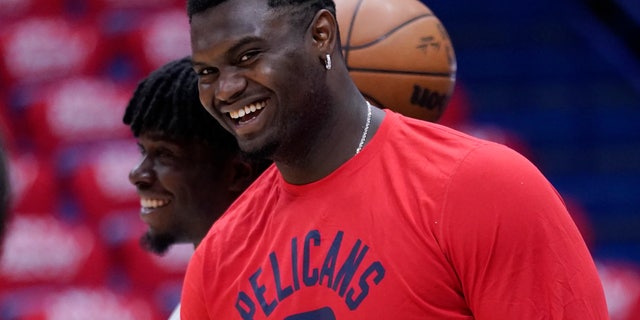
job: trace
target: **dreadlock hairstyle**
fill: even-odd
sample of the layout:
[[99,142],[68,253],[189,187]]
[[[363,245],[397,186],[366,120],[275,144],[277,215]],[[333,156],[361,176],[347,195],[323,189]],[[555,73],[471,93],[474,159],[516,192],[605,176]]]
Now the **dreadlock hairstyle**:
[[138,137],[145,132],[159,132],[169,139],[186,142],[200,142],[221,150],[232,152],[237,152],[238,146],[234,137],[224,129],[218,123],[201,105],[198,94],[197,81],[197,76],[193,70],[190,56],[168,63],[153,72],[146,78],[139,83],[125,111],[123,119],[124,124],[129,125],[134,136]]
[[[335,4],[333,0],[264,0],[268,2],[269,7],[276,8],[287,6],[295,6],[297,10],[291,12],[294,18],[292,21],[296,23],[308,21],[321,9],[327,9],[336,17]],[[190,22],[194,14],[198,14],[229,0],[187,0],[187,12]]]

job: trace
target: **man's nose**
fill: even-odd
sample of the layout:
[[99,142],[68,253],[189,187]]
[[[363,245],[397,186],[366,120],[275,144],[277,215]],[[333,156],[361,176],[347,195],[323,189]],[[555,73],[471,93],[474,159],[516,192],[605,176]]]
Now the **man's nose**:
[[215,94],[216,94],[216,100],[227,103],[231,103],[238,99],[243,92],[246,88],[247,84],[247,80],[238,72],[233,70],[229,70],[229,71],[221,73],[218,79],[218,83]]
[[129,182],[139,189],[147,187],[151,185],[155,176],[154,171],[153,173],[151,162],[148,156],[144,156],[140,161],[129,173]]

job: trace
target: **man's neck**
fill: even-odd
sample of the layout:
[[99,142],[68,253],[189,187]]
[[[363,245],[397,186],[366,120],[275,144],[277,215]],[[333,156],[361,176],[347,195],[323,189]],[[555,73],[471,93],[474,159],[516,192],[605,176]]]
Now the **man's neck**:
[[[296,158],[296,162],[290,161],[281,161],[275,160],[275,163],[283,177],[288,183],[301,185],[311,183],[319,180],[327,176],[337,169],[343,164],[356,155],[356,151],[362,138],[367,119],[367,107],[365,103],[364,105],[354,109],[356,113],[360,113],[362,116],[354,116],[352,121],[343,123],[339,122],[329,128],[324,134],[320,135],[317,143],[304,154]],[[385,115],[383,111],[373,106],[368,131],[364,141],[364,147],[368,143],[375,134],[381,123]]]

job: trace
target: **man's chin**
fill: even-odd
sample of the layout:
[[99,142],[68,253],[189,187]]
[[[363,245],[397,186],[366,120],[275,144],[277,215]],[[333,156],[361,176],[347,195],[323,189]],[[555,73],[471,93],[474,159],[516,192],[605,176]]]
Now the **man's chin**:
[[176,243],[175,237],[169,234],[154,234],[150,232],[146,232],[140,239],[140,244],[144,250],[151,252],[158,255],[164,255],[172,245]]
[[254,159],[271,159],[275,153],[278,148],[279,144],[275,142],[271,142],[259,147],[246,145],[240,145],[241,149],[245,155],[249,158]]

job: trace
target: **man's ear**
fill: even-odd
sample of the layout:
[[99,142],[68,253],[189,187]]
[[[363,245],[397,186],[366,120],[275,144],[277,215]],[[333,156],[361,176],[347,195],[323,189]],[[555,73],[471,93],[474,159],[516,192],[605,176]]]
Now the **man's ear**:
[[310,31],[315,45],[318,50],[320,58],[323,59],[327,54],[331,54],[336,46],[337,36],[337,32],[338,32],[336,19],[331,12],[325,9],[323,9],[318,11],[310,27]]

